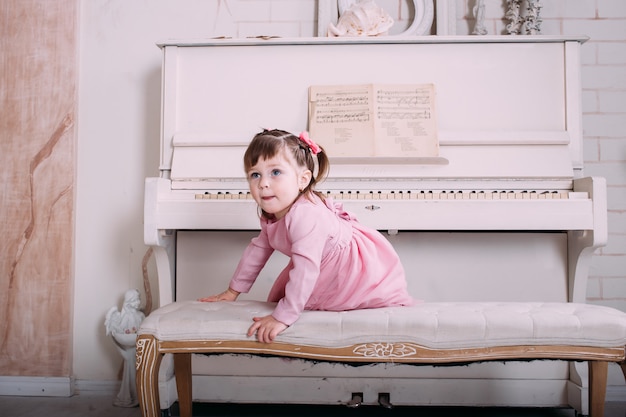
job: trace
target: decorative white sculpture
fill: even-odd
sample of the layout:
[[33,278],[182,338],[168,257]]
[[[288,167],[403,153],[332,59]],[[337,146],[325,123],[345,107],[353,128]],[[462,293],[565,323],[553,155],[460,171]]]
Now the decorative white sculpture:
[[122,310],[118,311],[116,306],[111,307],[106,314],[105,321],[106,334],[112,336],[114,342],[124,361],[123,366],[123,376],[120,390],[112,404],[121,407],[134,407],[138,405],[137,394],[135,380],[136,375],[135,360],[136,349],[135,346],[138,328],[146,316],[139,309],[141,303],[139,291],[135,289],[129,289],[125,294]]
[[522,19],[520,11],[521,7],[521,0],[507,0],[508,5],[507,10],[505,17],[509,22],[506,27],[508,34],[512,35],[516,35],[521,33]]
[[[434,7],[433,0],[412,0],[414,11],[413,19],[410,25],[407,29],[400,33],[388,36],[417,36],[430,35],[432,25],[434,18]],[[357,0],[317,0],[318,9],[317,7],[318,23],[317,30],[318,36],[334,36],[329,30],[330,25]],[[445,11],[451,8],[447,0],[438,2],[437,6],[438,14],[438,20],[441,19],[447,23],[438,26],[438,32],[441,31],[441,34],[447,34],[448,26],[453,25],[451,18],[448,22],[447,14],[438,12],[445,7]],[[454,34],[453,30],[450,34]],[[444,17],[439,15],[446,15]]]
[[339,5],[340,18],[336,26],[330,23],[328,30],[328,36],[372,36],[387,35],[389,30],[393,26],[394,21],[388,13],[382,8],[376,5],[373,0],[357,0],[356,2],[348,0],[340,0]]
[[525,29],[527,34],[533,35],[540,34],[541,32],[540,26],[542,22],[540,15],[541,4],[540,0],[528,0],[527,13],[528,11],[525,21]]
[[484,0],[476,0],[476,3],[473,9],[473,13],[476,20],[474,29],[472,34],[477,35],[486,35],[487,31],[484,23],[485,11],[485,7]]
[[512,35],[525,34],[535,35],[541,33],[541,23],[542,21],[540,17],[541,1],[539,0],[527,0],[526,14],[522,16],[522,0],[507,0],[508,7],[504,18],[509,21],[506,27],[508,34]]

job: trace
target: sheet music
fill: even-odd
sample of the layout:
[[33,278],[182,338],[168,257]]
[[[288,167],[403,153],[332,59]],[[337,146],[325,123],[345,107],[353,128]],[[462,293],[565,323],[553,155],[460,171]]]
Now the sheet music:
[[376,156],[387,157],[425,157],[438,156],[438,145],[436,125],[434,84],[418,85],[409,84],[395,85],[361,84],[363,85],[311,86],[309,90],[309,129],[311,137],[322,145],[331,156],[352,157]]

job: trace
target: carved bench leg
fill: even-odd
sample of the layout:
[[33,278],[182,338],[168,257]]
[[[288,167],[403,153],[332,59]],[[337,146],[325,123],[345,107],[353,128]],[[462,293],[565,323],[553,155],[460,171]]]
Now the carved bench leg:
[[142,335],[138,337],[136,344],[136,377],[137,393],[142,417],[161,417],[158,387],[158,378],[160,365],[163,355],[157,350],[157,342],[155,338],[149,335]]
[[174,365],[180,412],[180,417],[192,417],[192,382],[191,359],[191,353],[176,353],[174,356]]
[[608,362],[604,361],[589,361],[589,403],[590,417],[604,417],[604,406],[606,394],[608,371]]

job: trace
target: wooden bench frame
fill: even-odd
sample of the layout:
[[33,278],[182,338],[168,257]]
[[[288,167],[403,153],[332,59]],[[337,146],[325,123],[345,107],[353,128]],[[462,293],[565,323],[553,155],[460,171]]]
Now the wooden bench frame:
[[[331,348],[277,343],[265,344],[253,341],[188,340],[172,341],[162,341],[149,334],[139,335],[137,342],[137,373],[136,378],[138,397],[143,417],[161,417],[158,384],[159,369],[164,354],[173,353],[177,389],[181,417],[192,417],[192,382],[191,357],[193,353],[208,354],[212,353],[251,354],[308,359],[320,361],[362,363],[379,363],[386,362],[431,365],[439,364],[460,365],[476,362],[493,361],[534,360],[539,359],[577,361],[588,361],[589,371],[589,416],[594,417],[603,417],[606,392],[609,361],[619,363],[626,378],[625,350],[624,346],[608,348],[581,346],[537,345],[458,349],[429,349],[411,342],[380,343],[374,342],[336,348]],[[403,353],[400,357],[392,353],[397,349],[401,349]],[[368,350],[377,353],[370,356],[366,355]],[[388,353],[380,354],[381,349]]]

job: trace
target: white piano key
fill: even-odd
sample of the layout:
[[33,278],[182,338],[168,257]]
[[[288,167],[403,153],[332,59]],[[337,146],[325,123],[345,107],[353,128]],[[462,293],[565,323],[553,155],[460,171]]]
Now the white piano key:
[[588,199],[589,197],[588,193],[586,192],[569,192],[568,195],[568,199]]

